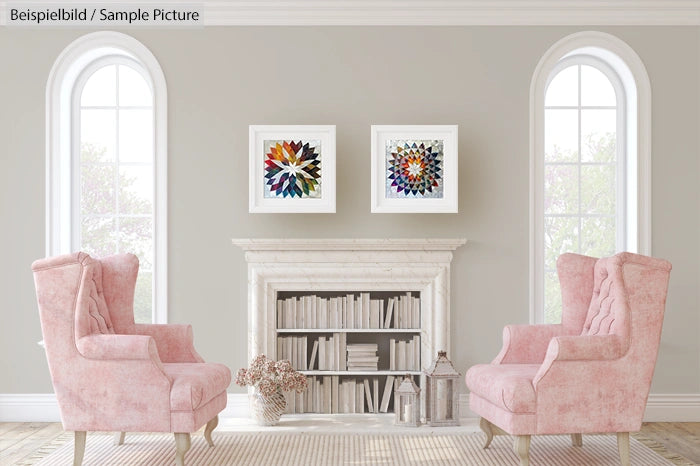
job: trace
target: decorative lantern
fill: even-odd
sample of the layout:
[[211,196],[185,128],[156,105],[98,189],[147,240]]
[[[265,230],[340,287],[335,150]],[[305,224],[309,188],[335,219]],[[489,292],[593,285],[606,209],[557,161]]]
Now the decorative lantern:
[[420,388],[414,382],[410,374],[406,374],[403,380],[395,391],[394,396],[395,424],[403,426],[418,427],[420,423],[420,404],[419,400]]
[[458,382],[460,375],[454,368],[452,364],[447,358],[446,351],[439,351],[437,359],[432,364],[429,368],[424,371],[427,380],[426,406],[428,411],[426,414],[429,426],[455,426],[459,425],[459,415]]

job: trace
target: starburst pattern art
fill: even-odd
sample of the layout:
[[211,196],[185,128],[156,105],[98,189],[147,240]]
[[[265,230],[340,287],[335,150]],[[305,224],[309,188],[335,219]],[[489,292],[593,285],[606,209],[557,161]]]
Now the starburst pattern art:
[[266,182],[264,196],[268,198],[321,198],[321,142],[317,140],[302,141],[286,140],[264,140],[266,155],[264,169]]
[[386,198],[443,198],[443,140],[387,140],[386,145]]

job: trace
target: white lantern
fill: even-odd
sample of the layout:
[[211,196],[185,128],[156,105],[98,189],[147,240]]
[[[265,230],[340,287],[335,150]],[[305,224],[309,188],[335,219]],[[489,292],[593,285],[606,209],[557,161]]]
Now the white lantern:
[[418,427],[420,423],[420,404],[419,400],[420,388],[414,382],[410,374],[406,374],[403,380],[394,393],[395,424],[403,426]]
[[430,426],[455,426],[459,425],[459,419],[458,380],[460,375],[454,368],[452,364],[447,358],[446,351],[439,351],[437,359],[432,364],[429,368],[424,371],[427,380],[426,405],[428,411],[426,417]]

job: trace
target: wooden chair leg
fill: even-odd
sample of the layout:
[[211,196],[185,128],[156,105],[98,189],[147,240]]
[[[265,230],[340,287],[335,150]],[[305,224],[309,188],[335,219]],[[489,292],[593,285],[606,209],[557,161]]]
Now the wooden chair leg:
[[214,447],[214,444],[211,437],[212,432],[216,427],[218,424],[218,415],[217,415],[208,422],[205,428],[204,435],[205,438],[210,447]]
[[575,434],[571,434],[572,445],[576,447],[582,447],[583,443],[582,442],[582,434],[580,433],[573,433]]
[[514,449],[520,460],[520,466],[529,466],[529,457],[530,435],[517,435],[514,440]]
[[184,457],[186,453],[190,448],[191,446],[191,438],[189,433],[174,433],[175,440],[176,444],[176,466],[185,466]]
[[620,462],[621,466],[631,466],[630,453],[630,449],[629,432],[617,432],[617,439],[618,449],[620,457]]
[[117,446],[123,445],[125,441],[125,436],[126,432],[116,432],[114,438],[114,444]]
[[83,460],[85,448],[86,440],[86,431],[74,431],[74,457],[73,466],[81,466]]
[[494,432],[493,431],[493,426],[489,421],[482,417],[480,420],[480,429],[484,432],[486,436],[486,440],[483,446],[483,450],[484,449],[488,448],[493,439]]

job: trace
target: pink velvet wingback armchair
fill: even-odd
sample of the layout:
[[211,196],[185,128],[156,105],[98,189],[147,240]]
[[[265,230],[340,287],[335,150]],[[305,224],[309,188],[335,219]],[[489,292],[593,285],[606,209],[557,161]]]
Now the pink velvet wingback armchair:
[[621,463],[629,466],[629,432],[640,430],[658,351],[671,264],[667,261],[630,253],[621,253],[611,257],[600,259],[574,254],[564,254],[558,259],[557,266],[562,295],[562,323],[554,325],[511,325],[504,328],[502,350],[492,362],[471,367],[465,377],[470,393],[470,409],[481,416],[481,427],[487,436],[484,448],[488,447],[495,433],[515,435],[514,447],[523,466],[529,465],[530,436],[537,434],[571,434],[574,446],[582,446],[581,433],[616,433]]
[[212,447],[211,433],[218,423],[218,414],[225,408],[227,400],[226,390],[231,380],[230,370],[222,364],[206,363],[194,349],[192,330],[190,325],[175,325],[135,324],[133,313],[134,290],[138,269],[138,259],[133,254],[120,254],[97,260],[84,253],[76,253],[34,261],[32,265],[46,355],[64,429],[75,432],[74,465],[81,465],[87,431],[118,431],[117,444],[124,443],[124,432],[174,432],[176,442],[176,463],[184,466],[184,457],[191,444],[190,434],[206,424],[205,438]]

